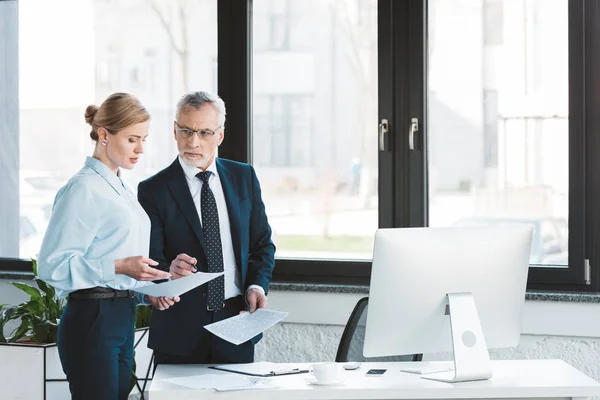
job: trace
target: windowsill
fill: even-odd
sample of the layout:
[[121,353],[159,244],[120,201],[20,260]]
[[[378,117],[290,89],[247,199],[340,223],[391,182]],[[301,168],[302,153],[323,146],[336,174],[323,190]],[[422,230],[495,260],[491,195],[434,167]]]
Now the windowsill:
[[[270,284],[270,291],[285,292],[300,292],[354,294],[368,295],[369,290],[368,286],[333,284],[289,283],[275,282]],[[527,292],[525,299],[531,301],[567,302],[582,303],[600,303],[600,293],[551,292]],[[33,278],[33,274],[29,272],[0,271],[0,279],[14,279],[27,280]]]
[[[353,285],[284,283],[277,282],[270,284],[269,308],[289,312],[283,323],[338,325],[345,325],[355,305],[361,297],[368,296],[368,287]],[[525,335],[550,336],[589,337],[600,338],[600,319],[589,318],[600,313],[600,293],[591,294],[579,293],[527,292],[523,315],[522,333]],[[0,271],[0,279],[29,280],[33,278],[33,273]]]
[[[368,295],[369,287],[367,286],[324,284],[281,283],[273,283],[269,286],[271,291],[284,291],[307,292],[334,293],[359,294]],[[526,292],[526,300],[535,301],[569,302],[584,303],[600,303],[600,293],[591,293],[549,292]]]
[[33,278],[33,272],[27,272],[7,271],[0,271],[0,279],[7,279],[28,280],[32,280]]

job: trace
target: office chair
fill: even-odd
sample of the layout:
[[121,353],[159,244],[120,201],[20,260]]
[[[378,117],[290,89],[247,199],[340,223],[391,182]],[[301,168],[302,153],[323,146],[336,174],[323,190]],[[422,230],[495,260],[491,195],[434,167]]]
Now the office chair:
[[384,357],[377,357],[367,358],[363,356],[363,346],[365,335],[365,329],[368,305],[368,297],[364,297],[358,301],[346,325],[340,341],[335,361],[340,362],[358,361],[359,362],[398,361],[422,361],[422,354],[414,354],[398,356]]

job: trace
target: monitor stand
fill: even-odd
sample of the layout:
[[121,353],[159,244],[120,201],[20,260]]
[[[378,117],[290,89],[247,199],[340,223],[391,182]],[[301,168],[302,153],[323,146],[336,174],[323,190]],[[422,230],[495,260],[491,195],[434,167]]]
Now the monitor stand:
[[[474,299],[471,293],[451,293],[447,294],[454,356],[454,367],[436,363],[432,367],[425,366],[420,371],[412,370],[404,370],[408,372],[416,372],[422,374],[421,379],[426,379],[452,383],[488,379],[492,377],[492,369],[488,351],[483,334]],[[434,366],[440,367],[434,370]]]

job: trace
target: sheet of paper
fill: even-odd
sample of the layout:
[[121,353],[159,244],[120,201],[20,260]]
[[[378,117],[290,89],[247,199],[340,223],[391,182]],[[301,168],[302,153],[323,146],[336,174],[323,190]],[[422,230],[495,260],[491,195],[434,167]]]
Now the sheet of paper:
[[211,324],[204,326],[208,331],[221,338],[234,344],[238,345],[247,341],[271,327],[286,317],[288,313],[265,309],[259,309],[252,313],[245,313]]
[[194,389],[214,389],[219,391],[238,390],[250,390],[263,389],[280,388],[281,386],[273,380],[269,378],[261,378],[232,374],[206,374],[183,377],[164,379],[164,382],[172,383],[177,385]]
[[179,296],[223,274],[223,272],[215,273],[210,273],[198,272],[185,277],[156,284],[151,284],[133,289],[136,291],[150,296],[159,297],[163,296],[171,298],[175,296]]
[[243,390],[251,390],[274,389],[280,388],[284,387],[271,378],[257,377],[246,377],[250,383],[240,386],[234,386],[216,387],[215,389],[218,391]]

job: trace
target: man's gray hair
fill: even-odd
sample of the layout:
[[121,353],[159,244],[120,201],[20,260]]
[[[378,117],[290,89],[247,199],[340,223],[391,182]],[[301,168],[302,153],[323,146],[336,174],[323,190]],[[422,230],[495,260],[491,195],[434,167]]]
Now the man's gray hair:
[[176,106],[176,120],[178,120],[182,111],[199,110],[204,104],[211,104],[217,111],[219,115],[219,121],[220,127],[224,127],[226,116],[226,108],[224,102],[218,95],[202,91],[193,91],[185,94],[178,102]]

